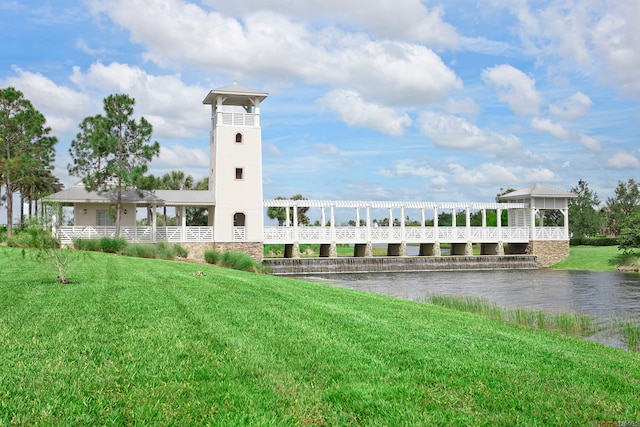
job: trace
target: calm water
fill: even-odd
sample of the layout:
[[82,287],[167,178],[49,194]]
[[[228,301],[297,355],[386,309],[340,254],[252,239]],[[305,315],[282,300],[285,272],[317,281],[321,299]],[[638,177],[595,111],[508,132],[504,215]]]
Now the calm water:
[[640,275],[623,273],[549,270],[467,271],[404,273],[362,273],[338,275],[310,276],[300,276],[301,279],[417,301],[425,301],[431,294],[478,296],[508,308],[521,307],[540,309],[551,312],[577,312],[605,319],[615,316],[640,317]]
[[[507,308],[530,308],[543,310],[549,312],[572,312],[590,315],[606,321],[616,317],[640,317],[640,275],[623,273],[549,270],[470,271],[403,273],[373,273],[313,276],[299,276],[300,279],[363,291],[372,292],[415,301],[425,301],[432,294],[477,296]],[[592,340],[617,347],[625,348],[618,337],[604,335],[591,337]]]

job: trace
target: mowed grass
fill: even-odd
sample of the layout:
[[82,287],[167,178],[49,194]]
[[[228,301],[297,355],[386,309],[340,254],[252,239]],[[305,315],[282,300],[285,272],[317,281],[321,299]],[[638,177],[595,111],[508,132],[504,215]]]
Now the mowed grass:
[[618,250],[618,246],[570,246],[570,256],[562,262],[556,264],[551,268],[581,270],[604,271],[616,271],[616,267],[623,262],[625,257],[622,251]]
[[[638,354],[441,307],[306,282],[180,262],[123,257],[98,253],[76,260],[69,270],[70,285],[54,285],[56,275],[16,249],[0,248],[0,425],[253,425],[286,426],[309,425],[492,425],[515,426],[588,425],[596,420],[640,420],[640,358]],[[205,276],[193,275],[199,269]]]

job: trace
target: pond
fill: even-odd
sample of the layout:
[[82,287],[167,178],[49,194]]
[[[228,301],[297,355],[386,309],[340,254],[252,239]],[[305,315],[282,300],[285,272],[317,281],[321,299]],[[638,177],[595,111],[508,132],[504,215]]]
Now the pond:
[[[577,313],[592,316],[606,322],[614,318],[640,318],[640,275],[627,273],[576,271],[541,269],[536,270],[456,271],[423,272],[411,273],[376,273],[336,274],[321,276],[298,276],[303,280],[312,281],[345,288],[377,293],[394,297],[423,302],[427,301],[431,295],[451,295],[480,297],[506,308],[529,308],[551,312]],[[608,334],[597,334],[592,340],[619,347],[624,347],[619,338]]]

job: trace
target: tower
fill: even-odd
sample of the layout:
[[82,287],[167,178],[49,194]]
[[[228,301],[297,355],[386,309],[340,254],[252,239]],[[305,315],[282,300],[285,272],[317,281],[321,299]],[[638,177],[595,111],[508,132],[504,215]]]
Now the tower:
[[211,90],[202,103],[211,105],[212,129],[210,135],[210,156],[209,187],[215,202],[215,207],[209,214],[209,221],[213,226],[215,249],[220,250],[241,250],[249,253],[256,258],[262,259],[263,224],[262,157],[260,114],[260,104],[269,94],[238,85],[234,84]]

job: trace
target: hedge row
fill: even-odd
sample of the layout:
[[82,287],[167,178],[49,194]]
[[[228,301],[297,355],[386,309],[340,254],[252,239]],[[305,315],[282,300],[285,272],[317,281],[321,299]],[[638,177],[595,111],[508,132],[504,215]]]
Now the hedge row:
[[577,246],[581,245],[588,246],[618,246],[618,238],[614,237],[583,237],[579,238],[574,238],[570,239],[570,246]]

